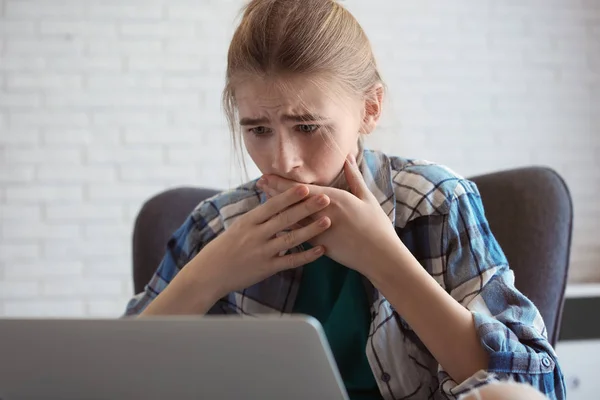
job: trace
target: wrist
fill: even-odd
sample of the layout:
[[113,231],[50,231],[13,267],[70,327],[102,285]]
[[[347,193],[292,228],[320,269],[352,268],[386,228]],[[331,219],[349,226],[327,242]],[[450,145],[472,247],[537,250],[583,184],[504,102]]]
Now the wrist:
[[202,315],[206,314],[216,301],[209,293],[196,285],[194,281],[188,278],[187,274],[182,269],[167,286],[148,306],[142,313],[141,316],[180,315]]
[[396,237],[392,240],[388,241],[379,241],[373,252],[376,255],[366,263],[367,267],[366,271],[358,271],[365,275],[379,290],[381,285],[392,280],[402,279],[402,275],[405,274],[405,269],[413,262],[419,263],[397,236]]
[[192,259],[180,272],[184,281],[182,285],[186,287],[183,289],[192,295],[192,301],[199,303],[211,303],[211,306],[221,298],[228,294],[229,290],[223,284],[227,281],[218,275],[218,269],[214,268],[215,263],[211,262],[208,256],[208,252],[205,248]]
[[143,316],[162,315],[205,315],[210,309],[220,298],[218,288],[213,282],[209,275],[201,266],[203,262],[197,256],[184,267],[172,280],[167,286],[148,306],[142,313]]

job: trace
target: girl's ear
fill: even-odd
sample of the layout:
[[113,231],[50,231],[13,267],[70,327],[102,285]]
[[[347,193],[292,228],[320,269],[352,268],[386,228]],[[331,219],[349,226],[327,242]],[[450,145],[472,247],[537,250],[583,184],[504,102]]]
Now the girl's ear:
[[364,115],[361,127],[361,133],[366,134],[370,134],[375,128],[381,116],[384,92],[383,84],[377,83],[366,93],[364,101]]

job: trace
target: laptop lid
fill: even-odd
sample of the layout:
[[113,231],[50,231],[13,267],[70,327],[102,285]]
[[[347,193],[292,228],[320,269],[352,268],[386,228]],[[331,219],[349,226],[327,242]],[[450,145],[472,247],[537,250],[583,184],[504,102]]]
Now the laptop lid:
[[108,399],[112,400],[131,399],[265,399],[269,398],[294,399],[347,399],[347,395],[326,338],[318,321],[306,316],[246,317],[168,317],[112,320],[0,319],[0,400],[46,399]]

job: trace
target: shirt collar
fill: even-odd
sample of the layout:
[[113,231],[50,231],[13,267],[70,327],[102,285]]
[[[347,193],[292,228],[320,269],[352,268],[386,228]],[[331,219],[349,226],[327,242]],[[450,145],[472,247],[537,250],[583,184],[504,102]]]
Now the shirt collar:
[[373,194],[392,223],[395,224],[395,210],[396,200],[393,185],[391,160],[382,152],[364,149],[362,159],[359,165],[363,178],[368,188]]

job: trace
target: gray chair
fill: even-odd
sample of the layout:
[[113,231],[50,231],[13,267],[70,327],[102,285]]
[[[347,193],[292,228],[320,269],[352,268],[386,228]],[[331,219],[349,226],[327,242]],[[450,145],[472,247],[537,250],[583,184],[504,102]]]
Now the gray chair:
[[194,208],[203,200],[218,194],[217,190],[198,188],[183,187],[167,190],[158,194],[146,201],[139,212],[134,225],[132,254],[133,258],[133,278],[135,294],[143,291],[145,285],[149,282],[160,263],[166,251],[166,245],[171,236],[182,224]]
[[[546,168],[530,167],[492,173],[471,178],[479,187],[490,226],[507,257],[516,277],[516,287],[534,302],[539,309],[547,326],[549,339],[553,346],[558,339],[568,268],[572,229],[572,207],[571,198],[566,184],[556,172]],[[135,291],[140,292],[151,278],[165,253],[165,246],[171,234],[180,226],[191,211],[199,202],[215,194],[215,190],[195,188],[179,188],[166,191],[148,200],[143,206],[135,222],[133,238],[133,275]]]

